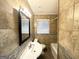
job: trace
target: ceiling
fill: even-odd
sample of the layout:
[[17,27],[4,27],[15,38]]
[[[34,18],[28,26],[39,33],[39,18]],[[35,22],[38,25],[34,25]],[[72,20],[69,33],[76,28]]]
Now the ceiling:
[[58,13],[58,0],[28,0],[28,2],[32,10],[35,15],[55,15],[53,14],[57,15]]

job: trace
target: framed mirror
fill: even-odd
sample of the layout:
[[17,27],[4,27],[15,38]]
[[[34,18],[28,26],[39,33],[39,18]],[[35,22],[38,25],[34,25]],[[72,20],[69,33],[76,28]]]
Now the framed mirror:
[[23,44],[28,38],[29,40],[30,34],[30,19],[25,13],[20,10],[19,11],[19,45]]

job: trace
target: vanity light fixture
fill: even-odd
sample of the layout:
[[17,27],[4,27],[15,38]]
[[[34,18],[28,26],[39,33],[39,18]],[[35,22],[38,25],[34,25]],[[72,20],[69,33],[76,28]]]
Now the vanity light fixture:
[[20,12],[21,10],[25,15],[26,13],[26,17],[27,15],[30,19],[32,15],[31,14],[27,8],[20,8]]

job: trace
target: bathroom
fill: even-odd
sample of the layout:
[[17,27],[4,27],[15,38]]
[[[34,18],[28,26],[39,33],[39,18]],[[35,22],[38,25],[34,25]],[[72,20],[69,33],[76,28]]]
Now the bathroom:
[[[0,0],[0,39],[1,37],[0,42],[0,59],[27,59],[25,58],[30,59],[46,59],[50,58],[51,59],[55,58],[57,59],[57,56],[54,57],[52,51],[56,53],[57,51],[55,52],[52,46],[53,44],[57,45],[57,28],[58,12],[58,0],[54,1],[56,0],[46,0],[48,1],[42,0],[44,1],[36,0],[37,1],[29,0],[5,0],[7,1],[3,0]],[[57,50],[57,49],[58,48],[54,49]]]
[[[54,1],[54,0],[47,1],[43,0],[43,1],[38,0],[34,1],[32,0],[28,0],[28,2],[31,8],[34,15],[33,16],[32,20],[33,20],[32,25],[33,27],[28,29],[33,30],[32,31],[32,32],[33,33],[28,35],[30,36],[32,35],[33,39],[32,41],[27,44],[27,46],[21,56],[20,59],[27,59],[25,58],[32,59],[57,59],[57,27],[58,13],[58,0]],[[27,36],[26,34],[25,37],[24,37],[24,33],[23,33],[25,28],[27,27],[27,26],[23,24],[23,28],[22,26],[19,26],[23,29],[22,33],[23,35],[22,36],[22,40],[26,37],[27,38],[26,36]],[[21,7],[21,12],[23,12],[24,11]],[[29,21],[30,23],[32,22],[30,21]],[[43,47],[40,46],[41,44],[42,46]],[[29,30],[27,31],[30,32]],[[20,37],[21,39],[21,34]],[[45,6],[44,4],[45,2]],[[27,39],[25,40],[27,41]],[[47,9],[48,8],[50,9]],[[50,11],[51,10],[53,11]],[[30,16],[30,13],[29,14]],[[25,21],[24,22],[25,24]],[[20,31],[21,33],[21,30]]]
[[79,1],[77,0],[40,0],[42,1],[38,0],[0,0],[0,59],[79,59],[79,15],[78,17],[79,9]]

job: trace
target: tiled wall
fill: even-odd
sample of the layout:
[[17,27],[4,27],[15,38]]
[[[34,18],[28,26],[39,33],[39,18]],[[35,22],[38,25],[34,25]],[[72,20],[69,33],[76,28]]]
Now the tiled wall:
[[74,59],[74,57],[72,53],[61,45],[59,45],[59,55],[58,59]]
[[[28,0],[0,0],[0,59],[5,59],[5,57],[7,57],[12,54],[11,53],[13,54],[11,55],[15,54],[15,56],[18,51],[19,51],[20,53],[21,49],[19,46],[19,38],[18,34],[19,36],[18,31],[18,10],[20,7],[24,8],[28,8],[28,10],[32,13],[29,5],[27,1]],[[31,21],[32,23],[32,18]],[[23,44],[22,47],[24,46]],[[13,52],[14,51],[16,52]]]
[[75,6],[74,19],[73,31],[72,36],[73,34],[73,39],[74,47],[73,45],[74,54],[75,58],[78,59],[79,59],[79,0],[75,0]]
[[74,59],[79,59],[79,0],[60,0],[59,3],[59,43],[63,48],[64,46],[64,50],[63,53],[64,53],[66,49],[68,51],[65,53],[71,53],[70,57],[71,56],[72,57],[73,55],[73,59],[76,58]]
[[[45,44],[56,43],[57,43],[57,19],[53,19],[57,17],[57,15],[35,15],[34,17],[34,21],[35,23],[37,19],[49,19],[49,24],[50,22],[49,27],[50,33],[48,34],[36,34],[36,31],[35,32],[36,35],[34,36],[40,40],[38,41]],[[36,26],[35,29],[36,30]]]

